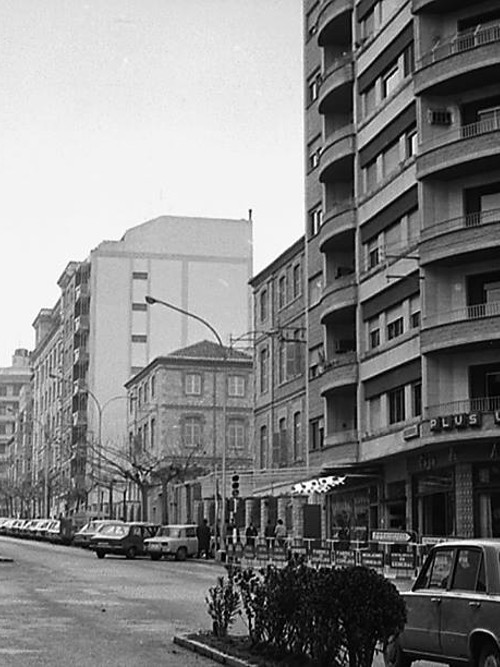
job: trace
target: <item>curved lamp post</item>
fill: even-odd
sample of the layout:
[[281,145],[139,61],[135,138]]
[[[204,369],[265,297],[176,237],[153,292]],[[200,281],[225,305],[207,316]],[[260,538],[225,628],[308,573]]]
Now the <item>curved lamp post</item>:
[[[217,330],[206,320],[198,315],[169,302],[148,295],[144,298],[148,305],[158,304],[198,321],[206,327],[214,336],[221,350],[223,361],[222,371],[223,383],[222,409],[223,435],[221,463],[221,498],[220,529],[220,537],[223,545],[225,541],[226,513],[226,455],[227,443],[226,420],[226,364],[228,357],[228,350],[224,345],[221,337]],[[215,504],[217,502],[217,495],[215,492],[214,497]],[[214,450],[214,466],[215,468],[216,453]],[[216,406],[214,392],[214,409]],[[215,433],[214,435],[214,444],[215,442]],[[214,390],[216,385],[214,382]]]

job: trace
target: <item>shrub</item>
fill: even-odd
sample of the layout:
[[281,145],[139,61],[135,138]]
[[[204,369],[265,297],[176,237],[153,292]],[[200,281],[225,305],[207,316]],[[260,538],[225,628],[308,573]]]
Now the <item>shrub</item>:
[[226,637],[229,626],[234,623],[240,609],[240,596],[238,591],[235,587],[233,579],[231,576],[227,580],[222,576],[217,578],[217,585],[210,588],[206,600],[208,607],[208,612],[212,619],[213,623],[213,634],[218,637]]

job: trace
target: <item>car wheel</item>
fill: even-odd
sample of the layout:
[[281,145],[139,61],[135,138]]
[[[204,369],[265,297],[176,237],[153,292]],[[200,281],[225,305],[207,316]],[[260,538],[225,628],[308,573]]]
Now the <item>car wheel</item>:
[[187,551],[185,547],[180,547],[177,549],[176,556],[176,560],[180,561],[184,561],[186,559],[187,555]]
[[403,651],[400,644],[400,640],[398,635],[393,635],[388,641],[384,648],[384,661],[385,667],[410,667],[411,663],[410,659]]
[[103,559],[105,556],[105,552],[99,549],[100,550],[96,550],[96,555],[99,559]]
[[133,559],[135,558],[137,554],[137,550],[136,547],[132,546],[128,548],[125,554],[126,558],[129,559]]
[[482,648],[479,656],[478,667],[500,667],[500,653],[498,647],[492,642],[487,642]]
[[151,560],[157,561],[158,560],[161,558],[161,554],[153,553],[151,553],[150,556]]

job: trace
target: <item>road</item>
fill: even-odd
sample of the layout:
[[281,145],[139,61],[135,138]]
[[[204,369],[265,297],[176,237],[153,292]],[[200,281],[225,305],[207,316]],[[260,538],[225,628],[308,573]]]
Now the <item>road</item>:
[[14,558],[12,563],[0,562],[0,666],[5,667],[49,666],[54,667],[95,667],[167,665],[171,667],[204,667],[212,662],[173,646],[172,637],[177,634],[210,627],[210,618],[206,612],[205,593],[224,569],[214,563],[165,561],[153,562],[148,559],[128,560],[111,556],[99,561],[92,552],[74,548],[0,537],[0,557]]

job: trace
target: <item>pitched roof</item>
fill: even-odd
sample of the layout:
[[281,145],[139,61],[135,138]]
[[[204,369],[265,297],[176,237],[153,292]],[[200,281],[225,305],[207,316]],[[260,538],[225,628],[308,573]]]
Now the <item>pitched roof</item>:
[[252,357],[249,355],[229,347],[222,348],[219,344],[206,340],[204,340],[170,353],[165,358],[177,357],[203,359],[226,359],[246,361],[252,361]]

